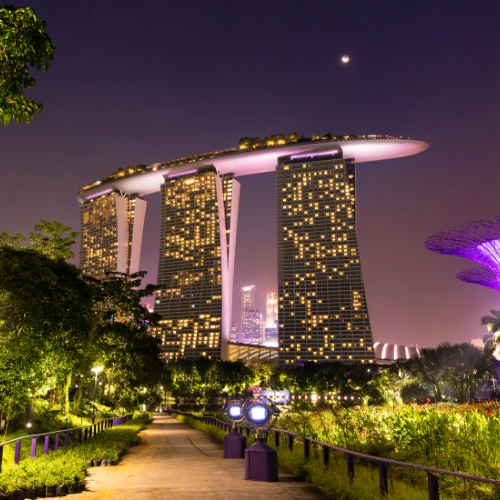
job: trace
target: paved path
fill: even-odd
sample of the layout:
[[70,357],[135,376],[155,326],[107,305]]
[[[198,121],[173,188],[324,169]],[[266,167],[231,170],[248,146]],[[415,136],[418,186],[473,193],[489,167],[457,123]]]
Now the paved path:
[[91,467],[87,479],[87,491],[65,497],[72,500],[130,500],[149,499],[188,500],[192,499],[215,500],[250,500],[274,499],[317,500],[325,498],[317,490],[280,469],[278,482],[270,483],[250,481],[245,480],[244,459],[222,459],[222,445],[214,441],[207,435],[188,426],[165,414],[157,413],[154,418],[154,422],[141,434],[143,444],[129,450],[118,466],[110,467]]

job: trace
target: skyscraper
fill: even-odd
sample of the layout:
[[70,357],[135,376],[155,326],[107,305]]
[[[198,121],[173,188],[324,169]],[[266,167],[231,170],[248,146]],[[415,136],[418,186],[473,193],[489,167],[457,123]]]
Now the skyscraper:
[[[153,333],[161,339],[167,358],[207,356],[227,359],[231,325],[232,289],[239,193],[239,184],[232,177],[277,171],[278,201],[279,334],[281,365],[306,361],[369,362],[373,359],[372,342],[355,229],[354,164],[410,156],[427,150],[427,142],[410,138],[375,135],[354,136],[313,135],[308,138],[280,134],[265,139],[245,138],[240,141],[240,152],[233,148],[179,158],[149,165],[119,169],[102,179],[82,187],[76,196],[81,206],[81,268],[88,274],[102,278],[106,270],[132,273],[138,270],[142,229],[146,204],[141,197],[162,191],[161,238],[158,282],[164,285],[157,295],[155,310],[163,316],[163,322]],[[247,342],[262,341],[262,315],[256,310],[255,301],[247,307],[254,327],[247,327]],[[482,276],[468,276],[467,280],[490,279]],[[275,333],[269,330],[267,338],[272,339]]]
[[278,319],[278,299],[277,295],[273,292],[267,293],[266,310],[266,328],[274,328],[275,324]]
[[147,202],[136,196],[128,196],[115,192],[111,192],[87,200],[80,208],[81,230],[80,259],[80,269],[87,275],[100,279],[104,278],[106,272],[118,272],[131,274],[139,271],[140,257],[144,221]]
[[302,363],[311,360],[320,362],[337,361],[345,363],[370,362],[374,359],[372,337],[362,276],[355,226],[355,166],[352,161],[344,159],[338,150],[329,154],[311,155],[299,155],[281,159],[277,168],[278,240],[279,333],[280,365]]
[[237,211],[239,184],[230,176],[220,176],[212,167],[189,175],[172,174],[167,176],[161,190],[161,221],[158,281],[164,287],[157,292],[155,309],[162,317],[160,324],[154,331],[155,336],[160,339],[167,359],[179,357],[194,358],[202,356],[213,358],[223,357],[230,337],[230,319],[236,226],[232,214]]

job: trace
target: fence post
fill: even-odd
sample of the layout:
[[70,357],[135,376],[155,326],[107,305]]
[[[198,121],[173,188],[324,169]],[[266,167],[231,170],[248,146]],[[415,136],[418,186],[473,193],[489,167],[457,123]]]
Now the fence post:
[[354,478],[354,456],[353,456],[348,453],[346,453],[347,469],[348,476],[352,479]]
[[21,440],[20,440],[16,442],[15,449],[14,462],[16,465],[19,464],[20,456]]
[[274,432],[275,444],[276,448],[278,448],[280,443],[280,433],[278,432]]
[[2,469],[3,455],[3,447],[4,446],[0,445],[0,473]]
[[36,457],[37,439],[35,436],[32,440],[31,451],[30,458],[33,459]]
[[322,460],[323,464],[325,467],[328,466],[329,462],[329,454],[330,448],[327,446],[323,446],[322,449]]
[[310,443],[309,439],[305,438],[303,440],[304,455],[304,459],[309,459],[310,455]]
[[64,435],[64,447],[67,447],[68,445],[68,434],[69,434],[67,430]]
[[293,435],[289,434],[287,436],[288,445],[288,449],[291,451],[293,451],[293,444],[294,438],[293,440]]
[[76,430],[73,430],[72,433],[72,444],[75,444],[76,440]]
[[88,437],[88,430],[86,427],[84,430],[84,441],[86,441]]
[[388,492],[388,477],[387,475],[388,467],[386,463],[381,462],[377,465],[379,465],[379,479],[380,493],[385,496]]
[[49,451],[50,436],[48,435],[46,435],[44,441],[44,455],[48,455]]
[[55,440],[54,451],[58,451],[59,447],[59,439],[60,437],[58,433],[56,433],[55,438]]
[[428,477],[428,486],[429,500],[439,500],[439,478],[429,472],[427,473]]

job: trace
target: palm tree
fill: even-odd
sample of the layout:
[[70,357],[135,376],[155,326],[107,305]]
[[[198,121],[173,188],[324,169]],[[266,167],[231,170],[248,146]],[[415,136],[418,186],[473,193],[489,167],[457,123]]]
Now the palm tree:
[[500,311],[498,310],[492,310],[490,311],[492,315],[493,316],[485,316],[481,318],[481,323],[482,325],[486,325],[489,331],[494,334],[500,330]]

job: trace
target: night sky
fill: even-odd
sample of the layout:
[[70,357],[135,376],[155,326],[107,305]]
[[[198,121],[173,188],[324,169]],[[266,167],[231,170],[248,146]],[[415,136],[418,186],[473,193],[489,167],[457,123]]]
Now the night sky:
[[[500,5],[497,1],[453,2],[272,1],[108,1],[93,4],[79,0],[32,0],[28,3],[45,22],[57,49],[49,73],[36,73],[37,85],[29,95],[43,102],[46,109],[31,123],[0,128],[1,174],[0,231],[28,233],[39,219],[58,220],[79,230],[79,206],[75,197],[77,190],[123,166],[157,162],[238,145],[239,137],[294,132],[308,136],[317,132],[402,135],[429,140],[429,150],[411,158],[358,165],[357,175],[357,230],[374,341],[434,346],[443,341],[465,341],[485,334],[479,318],[493,308],[500,309],[498,292],[457,280],[454,274],[474,264],[462,258],[437,255],[423,248],[425,239],[434,232],[466,222],[500,214],[500,29]],[[259,309],[264,310],[266,291],[277,291],[275,197],[275,174],[240,177],[242,189],[237,245],[235,289],[252,284],[257,287]],[[156,279],[159,242],[159,195],[149,196],[142,264],[152,282]],[[347,66],[339,61],[344,53],[352,59]]]

